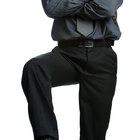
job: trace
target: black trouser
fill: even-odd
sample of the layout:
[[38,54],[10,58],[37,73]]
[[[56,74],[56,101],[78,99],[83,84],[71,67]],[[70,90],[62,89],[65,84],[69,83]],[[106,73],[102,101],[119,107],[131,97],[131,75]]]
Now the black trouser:
[[108,126],[110,117],[112,101],[115,90],[117,76],[117,57],[116,53],[112,48],[112,46],[108,47],[83,47],[65,46],[61,46],[57,45],[51,51],[44,54],[39,55],[31,59],[24,65],[22,79],[22,86],[26,97],[28,102],[28,111],[30,120],[33,130],[34,135],[34,139],[44,135],[48,136],[52,136],[59,139],[57,123],[56,117],[53,109],[51,88],[57,86],[75,84],[79,84],[79,97],[80,119],[80,140],[105,140],[105,136]]

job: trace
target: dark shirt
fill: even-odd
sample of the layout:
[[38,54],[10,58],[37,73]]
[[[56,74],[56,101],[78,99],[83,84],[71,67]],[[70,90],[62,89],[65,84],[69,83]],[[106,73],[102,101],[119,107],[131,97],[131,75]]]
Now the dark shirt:
[[[68,40],[81,38],[96,39],[104,39],[117,40],[120,38],[121,34],[120,28],[119,28],[117,20],[117,9],[122,5],[123,1],[124,0],[42,0],[42,2],[43,8],[47,16],[54,19],[51,34],[53,40],[55,41]],[[94,29],[92,33],[85,37],[76,30],[77,21],[76,20],[77,17],[82,18],[85,20],[92,20]]]

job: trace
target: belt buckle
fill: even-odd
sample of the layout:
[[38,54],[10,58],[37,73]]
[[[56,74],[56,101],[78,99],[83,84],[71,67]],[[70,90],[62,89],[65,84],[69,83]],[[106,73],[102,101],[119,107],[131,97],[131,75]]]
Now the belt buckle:
[[79,44],[79,47],[94,47],[94,41],[92,40],[81,40]]

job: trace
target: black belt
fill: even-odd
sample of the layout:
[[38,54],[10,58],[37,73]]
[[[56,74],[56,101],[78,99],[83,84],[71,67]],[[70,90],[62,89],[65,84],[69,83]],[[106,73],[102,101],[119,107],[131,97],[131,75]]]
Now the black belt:
[[83,39],[80,39],[76,40],[68,40],[58,41],[58,46],[68,46],[83,47],[109,47],[114,45],[114,41],[108,40],[97,40]]

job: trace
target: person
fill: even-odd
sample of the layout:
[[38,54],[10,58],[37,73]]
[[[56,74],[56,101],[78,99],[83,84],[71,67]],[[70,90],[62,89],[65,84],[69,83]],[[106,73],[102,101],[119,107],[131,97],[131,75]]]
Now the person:
[[49,18],[53,18],[54,20],[51,33],[52,39],[58,43],[51,51],[39,55],[32,58],[25,63],[23,67],[22,79],[21,80],[22,87],[28,103],[28,111],[31,125],[33,129],[34,139],[37,140],[59,140],[59,137],[57,121],[52,101],[52,95],[51,88],[58,86],[77,84],[79,84],[79,98],[80,120],[80,140],[105,140],[106,133],[108,128],[110,118],[112,103],[115,91],[117,79],[117,53],[113,50],[114,42],[121,37],[121,32],[117,20],[117,10],[122,4],[124,0],[42,0],[42,5],[45,13]]

